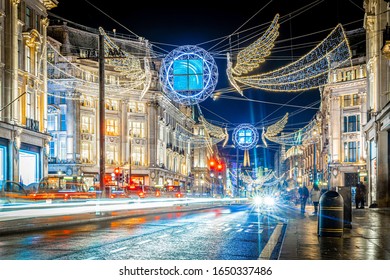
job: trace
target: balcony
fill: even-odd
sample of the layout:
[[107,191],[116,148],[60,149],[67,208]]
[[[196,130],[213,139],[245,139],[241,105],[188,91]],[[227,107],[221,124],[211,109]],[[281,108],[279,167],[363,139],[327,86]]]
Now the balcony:
[[29,118],[26,118],[26,128],[33,131],[39,132],[39,121],[34,120]]

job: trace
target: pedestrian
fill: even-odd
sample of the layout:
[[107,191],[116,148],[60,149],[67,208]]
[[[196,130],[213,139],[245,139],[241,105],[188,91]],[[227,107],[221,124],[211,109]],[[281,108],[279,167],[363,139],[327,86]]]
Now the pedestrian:
[[301,207],[301,213],[305,213],[305,209],[307,200],[309,196],[309,191],[305,184],[299,190],[300,199]]
[[365,200],[366,192],[366,186],[362,183],[364,182],[359,182],[356,186],[355,200],[356,208],[356,209],[361,208],[359,209],[364,209]]
[[311,200],[314,206],[314,215],[317,215],[318,211],[319,200],[321,195],[321,192],[318,186],[318,183],[314,183],[313,186],[313,187],[310,192]]

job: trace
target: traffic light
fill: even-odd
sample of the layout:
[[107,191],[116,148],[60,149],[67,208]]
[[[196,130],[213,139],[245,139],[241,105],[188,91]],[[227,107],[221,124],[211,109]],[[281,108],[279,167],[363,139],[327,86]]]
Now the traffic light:
[[124,174],[123,173],[119,173],[119,182],[123,182],[124,180],[124,175],[123,177]]
[[114,169],[115,179],[117,181],[119,181],[120,171],[119,167],[117,167]]
[[313,175],[312,171],[310,171],[309,176],[309,180],[312,181],[313,181]]
[[209,164],[210,170],[214,170],[216,166],[216,161],[214,159],[210,159]]

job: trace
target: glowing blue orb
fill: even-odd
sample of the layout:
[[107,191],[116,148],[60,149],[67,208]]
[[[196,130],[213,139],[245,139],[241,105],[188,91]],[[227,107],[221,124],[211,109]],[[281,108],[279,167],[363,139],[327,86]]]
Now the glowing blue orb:
[[167,94],[170,99],[181,104],[188,105],[193,105],[203,101],[212,94],[216,86],[218,79],[218,68],[212,56],[203,49],[196,46],[187,45],[175,49],[168,54],[162,62],[160,70],[160,83],[165,94]]
[[259,135],[256,128],[250,124],[241,124],[234,129],[233,134],[233,141],[234,143],[239,149],[244,150],[248,150],[254,148],[257,144],[259,139]]

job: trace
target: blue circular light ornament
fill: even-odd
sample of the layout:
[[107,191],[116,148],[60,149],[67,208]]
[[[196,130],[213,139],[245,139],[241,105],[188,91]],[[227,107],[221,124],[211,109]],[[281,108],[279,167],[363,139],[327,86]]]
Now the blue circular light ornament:
[[241,124],[234,129],[233,134],[233,141],[236,146],[237,147],[242,150],[249,150],[253,148],[257,145],[259,139],[259,135],[256,128],[253,125],[249,124]]
[[162,62],[160,70],[160,83],[164,92],[166,93],[171,100],[184,105],[193,105],[202,102],[212,94],[216,86],[218,79],[218,69],[213,57],[206,51],[199,47],[191,45],[186,45],[175,49],[166,56]]

